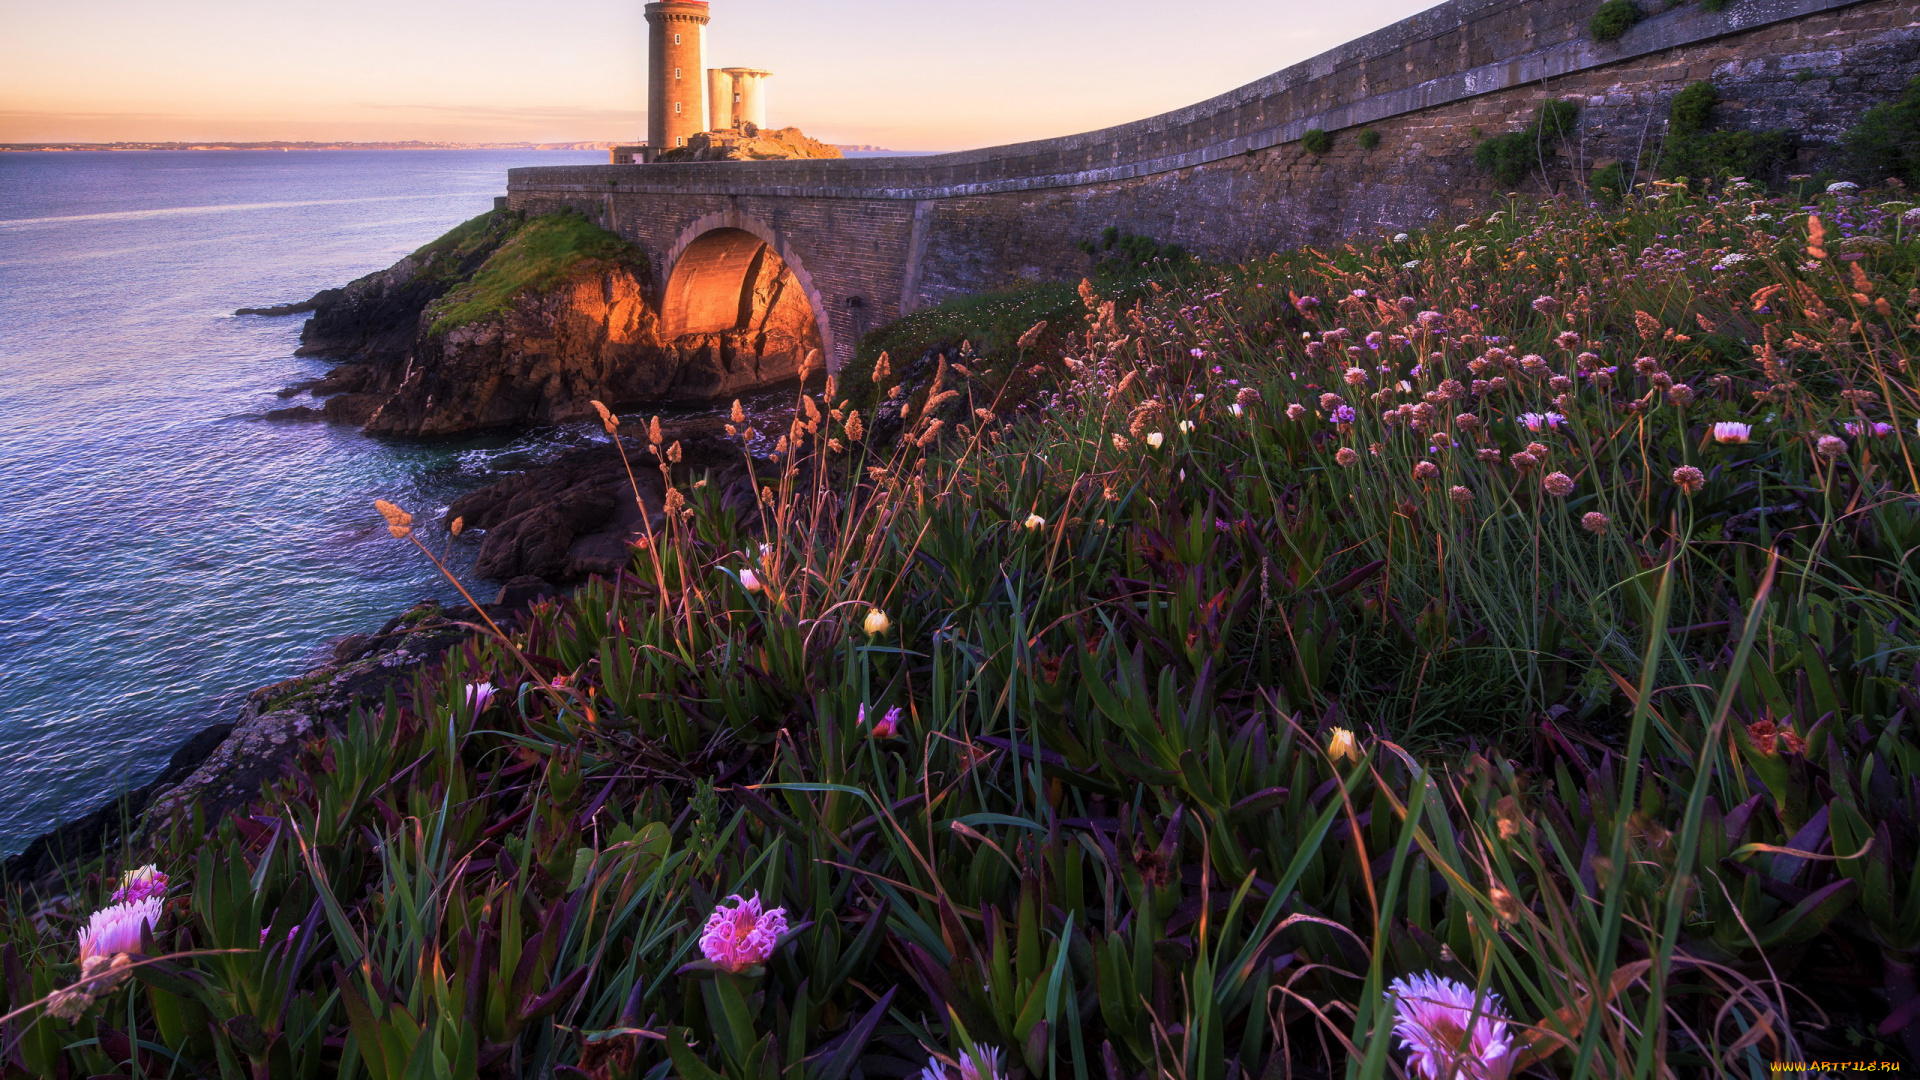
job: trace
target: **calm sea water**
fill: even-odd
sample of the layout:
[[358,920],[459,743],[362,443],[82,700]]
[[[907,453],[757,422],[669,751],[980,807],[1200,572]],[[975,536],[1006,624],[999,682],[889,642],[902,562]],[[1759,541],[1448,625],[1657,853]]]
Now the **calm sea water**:
[[298,673],[340,636],[373,628],[415,600],[453,595],[413,550],[387,536],[369,502],[385,496],[424,515],[481,483],[489,470],[538,459],[588,435],[577,428],[433,447],[387,443],[319,425],[260,422],[256,414],[284,404],[273,391],[326,369],[293,356],[303,318],[234,318],[233,309],[296,300],[382,267],[491,205],[511,166],[600,161],[586,153],[408,151],[0,154],[0,855],[122,789],[148,781],[184,737],[229,715],[246,690]]

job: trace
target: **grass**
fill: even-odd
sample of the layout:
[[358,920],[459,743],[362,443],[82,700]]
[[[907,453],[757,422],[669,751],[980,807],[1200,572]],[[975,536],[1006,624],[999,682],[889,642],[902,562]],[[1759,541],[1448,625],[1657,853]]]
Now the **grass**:
[[[898,377],[868,366],[797,406],[779,460],[757,463],[758,506],[723,507],[718,483],[667,464],[677,510],[623,574],[474,639],[324,740],[248,816],[182,824],[112,862],[157,861],[175,884],[143,965],[105,979],[71,1021],[45,1016],[44,998],[78,978],[73,931],[113,888],[106,864],[76,874],[66,904],[0,910],[9,1075],[529,1076],[827,1080],[906,1075],[979,1046],[997,1047],[1008,1078],[1393,1078],[1414,1074],[1392,1033],[1394,980],[1430,972],[1497,995],[1519,1077],[1769,1076],[1773,1060],[1913,1061],[1912,1028],[1880,1023],[1913,1000],[1920,956],[1919,512],[1920,252],[1899,191],[1833,191],[1801,201],[1662,182],[1606,206],[1519,202],[1455,228],[1067,293],[1039,288],[927,310],[866,343],[905,350],[967,334],[992,364],[937,360],[896,444],[871,443],[851,383],[890,399]],[[736,893],[784,907],[792,929],[761,962],[731,969],[705,959],[697,939],[716,902]]]
[[487,215],[469,222],[422,250],[422,254],[444,255],[451,260],[488,242],[498,245],[478,268],[431,307],[431,333],[439,335],[469,324],[500,316],[511,309],[516,298],[552,288],[584,265],[601,262],[619,264],[643,273],[647,264],[645,254],[632,244],[575,213],[558,213],[525,220],[516,215]]

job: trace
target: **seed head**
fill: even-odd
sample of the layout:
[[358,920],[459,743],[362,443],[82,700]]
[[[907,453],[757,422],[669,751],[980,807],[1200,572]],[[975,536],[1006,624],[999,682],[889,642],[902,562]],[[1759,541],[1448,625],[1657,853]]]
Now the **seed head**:
[[1022,335],[1018,341],[1018,348],[1023,350],[1032,347],[1049,326],[1047,320],[1041,320]]
[[864,425],[859,412],[855,410],[849,414],[845,426],[845,431],[848,439],[853,442],[861,442],[864,437]]
[[604,428],[609,435],[616,435],[620,422],[618,417],[601,402],[594,399],[591,403],[599,414]]
[[664,441],[659,418],[656,414],[650,421],[648,432],[649,443],[657,449]]
[[1681,466],[1673,471],[1672,480],[1684,493],[1691,495],[1696,493],[1703,488],[1706,480],[1705,476],[1698,468],[1691,466]]
[[396,538],[408,538],[411,534],[412,515],[390,502],[381,499],[375,501],[375,507],[387,522],[390,534]]

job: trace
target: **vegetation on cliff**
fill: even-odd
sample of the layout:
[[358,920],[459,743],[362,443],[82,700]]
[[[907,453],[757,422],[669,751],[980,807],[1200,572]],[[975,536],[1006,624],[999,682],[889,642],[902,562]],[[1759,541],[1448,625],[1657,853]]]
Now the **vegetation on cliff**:
[[577,214],[564,212],[529,218],[500,211],[472,220],[421,250],[423,254],[445,252],[454,254],[490,243],[498,245],[485,262],[427,308],[431,334],[440,335],[466,325],[508,313],[517,298],[554,287],[584,265],[600,262],[616,263],[644,275],[648,265],[645,253],[631,243]]
[[[144,852],[173,883],[136,875],[81,954],[73,935],[116,890],[111,874],[78,875],[64,905],[10,904],[0,934],[7,1000],[0,1068],[11,1075],[544,1076],[822,1080],[926,1074],[1064,1078],[1765,1076],[1774,1060],[1896,1060],[1918,1041],[1920,614],[1920,372],[1920,215],[1896,193],[1837,187],[1803,207],[1743,186],[1711,193],[1668,183],[1612,209],[1555,202],[1335,252],[1297,251],[1113,293],[1089,281],[1046,335],[1019,335],[998,365],[950,363],[903,384],[891,356],[858,374],[908,427],[884,448],[840,385],[800,401],[749,509],[659,447],[670,519],[623,574],[477,637],[322,741],[252,814],[158,830]],[[1014,312],[957,304],[944,328],[1003,324]],[[397,543],[413,541],[405,511],[384,508]]]

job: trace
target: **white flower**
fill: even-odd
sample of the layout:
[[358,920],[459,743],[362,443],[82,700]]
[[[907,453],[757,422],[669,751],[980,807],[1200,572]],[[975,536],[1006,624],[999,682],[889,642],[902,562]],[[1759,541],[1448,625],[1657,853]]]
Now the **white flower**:
[[1415,270],[1420,268],[1422,264],[1421,260],[1415,259],[1402,264],[1402,270]]
[[1190,433],[1193,429],[1193,425],[1191,421],[1181,420],[1178,425],[1178,430],[1183,433]]
[[138,954],[142,947],[142,926],[157,928],[161,916],[162,902],[159,896],[150,896],[144,899],[110,906],[93,913],[88,924],[77,936],[83,969],[87,959],[126,953]]
[[1160,449],[1164,442],[1164,436],[1162,432],[1155,431],[1148,434],[1146,438],[1147,444],[1154,449]]
[[881,609],[876,607],[871,609],[864,619],[863,626],[864,631],[870,636],[879,636],[886,633],[891,627],[891,622],[887,614]]
[[1024,523],[1024,527],[1030,531],[1037,530],[1044,528],[1047,523],[1045,518],[1037,514],[1030,514]]
[[1742,219],[1743,223],[1754,224],[1775,221],[1774,215],[1766,213],[1755,213],[1747,216]]
[[1229,406],[1229,410],[1232,415],[1236,417],[1240,417],[1244,415],[1244,410],[1243,406],[1236,402]]
[[740,577],[740,581],[744,589],[750,593],[758,593],[765,587],[752,569],[742,570]]
[[1393,243],[1407,243],[1411,239],[1408,233],[1402,232],[1395,235],[1393,238]]
[[1859,185],[1855,183],[1846,181],[1838,181],[1829,185],[1826,190],[1828,194],[1844,194],[1859,190]]

